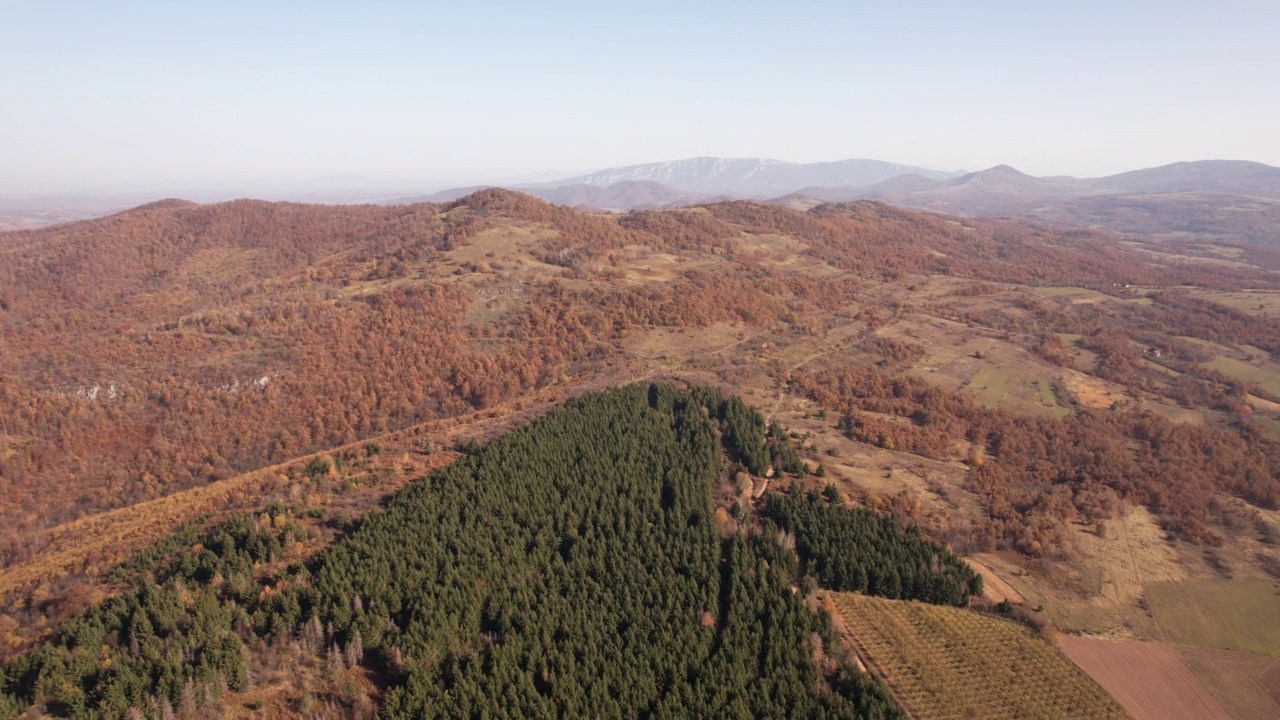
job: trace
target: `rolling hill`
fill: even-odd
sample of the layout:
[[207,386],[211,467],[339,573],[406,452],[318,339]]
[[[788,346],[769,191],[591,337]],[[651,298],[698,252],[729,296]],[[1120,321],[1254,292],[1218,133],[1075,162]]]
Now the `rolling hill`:
[[[8,719],[33,704],[78,717],[117,717],[154,707],[153,714],[188,717],[230,696],[229,709],[243,704],[253,678],[259,705],[270,696],[275,713],[306,704],[306,690],[364,716],[370,714],[367,674],[379,674],[382,718],[446,718],[481,715],[495,708],[518,717],[639,716],[901,718],[885,689],[840,656],[830,625],[791,590],[797,568],[773,533],[726,535],[710,500],[726,455],[765,441],[764,419],[707,388],[636,385],[584,396],[407,487],[353,532],[310,560],[265,578],[256,572],[308,537],[306,527],[285,508],[271,508],[262,522],[240,514],[199,538],[185,533],[134,565],[133,589],[95,609],[50,643],[0,671],[0,717]],[[291,654],[295,674],[282,688],[263,683],[268,640]],[[322,660],[325,674],[292,690]],[[104,651],[112,663],[82,662]],[[199,597],[183,612],[188,592]]]
[[1125,194],[1190,192],[1230,194],[1280,199],[1280,169],[1260,163],[1244,161],[1209,160],[1205,161],[1176,163],[1160,167],[1127,172],[1087,181],[1086,186],[1090,192],[1099,193],[1105,192]]
[[[628,213],[581,212],[508,190],[486,188],[449,202],[349,207],[242,201],[204,205],[172,199],[94,220],[0,236],[0,568],[0,645],[8,659],[57,638],[64,621],[130,589],[113,568],[137,552],[162,544],[169,523],[215,530],[207,541],[183,534],[179,585],[165,584],[164,597],[193,597],[188,579],[212,579],[217,524],[240,512],[277,534],[281,549],[252,575],[211,584],[200,606],[214,629],[236,620],[210,598],[266,601],[312,581],[275,574],[327,551],[412,478],[544,413],[568,397],[638,381],[714,386],[737,397],[770,428],[766,441],[736,445],[715,468],[712,517],[725,538],[766,519],[762,507],[802,518],[779,494],[840,508],[854,503],[887,528],[906,522],[918,527],[894,552],[937,540],[974,557],[1061,628],[1159,639],[1160,627],[1142,605],[1146,584],[1209,581],[1253,585],[1280,572],[1280,401],[1270,389],[1280,384],[1279,253],[1174,239],[1153,243],[1019,219],[992,220],[908,211],[877,202],[826,203],[802,211],[738,200]],[[841,543],[860,543],[856,522],[815,538],[798,519],[774,545],[793,548],[818,579],[848,589],[965,600],[930,584],[959,565],[910,561],[910,569],[842,562]],[[342,675],[326,656],[260,635],[250,654],[267,678],[300,674],[290,713],[306,700],[307,683],[338,676],[354,690],[327,685],[325,702],[359,704],[393,679],[380,659],[363,675]],[[134,662],[127,635],[97,642],[92,653],[59,646],[44,656],[90,674]],[[456,636],[460,655],[434,656],[426,665],[468,678],[463,657],[495,639],[487,625]],[[1005,169],[966,176],[969,186],[1024,186],[1035,181]],[[408,708],[440,687],[426,681],[397,705]],[[493,482],[525,484],[523,470]],[[212,657],[204,683],[219,687]],[[22,703],[39,699],[19,680]]]
[[[210,205],[165,201],[99,220],[4,236],[0,246],[0,330],[6,337],[0,393],[7,407],[25,408],[4,420],[6,447],[0,461],[13,503],[3,510],[14,533],[108,504],[128,503],[218,479],[284,458],[428,419],[499,403],[619,356],[615,339],[637,326],[694,327],[728,320],[767,325],[785,316],[800,326],[858,294],[854,287],[924,273],[1000,282],[1266,286],[1266,273],[1208,262],[1170,264],[1096,236],[1059,233],[1007,223],[969,224],[868,204],[800,213],[735,202],[678,212],[638,212],[616,217],[580,213],[508,191],[487,189],[445,205],[331,207],[242,201]],[[47,490],[54,477],[68,479],[52,497]],[[770,250],[776,236],[796,245]]]

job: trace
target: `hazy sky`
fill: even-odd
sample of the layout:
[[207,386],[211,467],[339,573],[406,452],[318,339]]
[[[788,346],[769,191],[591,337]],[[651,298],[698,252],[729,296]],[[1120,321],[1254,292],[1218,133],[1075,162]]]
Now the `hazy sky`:
[[862,6],[854,2],[630,2],[447,2],[84,2],[0,0],[0,192],[221,188],[257,193],[339,174],[440,186],[704,155],[766,157],[802,161],[867,157],[951,170],[1007,163],[1033,174],[1096,175],[1190,159],[1234,158],[1280,165],[1280,2],[1093,2],[901,2]]

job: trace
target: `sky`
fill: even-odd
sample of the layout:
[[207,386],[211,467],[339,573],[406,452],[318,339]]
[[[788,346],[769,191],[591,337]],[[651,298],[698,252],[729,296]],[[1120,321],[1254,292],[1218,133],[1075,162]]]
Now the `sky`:
[[1036,175],[1096,176],[1184,160],[1242,159],[1280,165],[1280,1],[1140,2],[777,2],[514,2],[174,2],[0,0],[0,193],[221,189],[247,194],[362,185],[427,189],[476,183],[545,179],[608,167],[707,155],[809,161],[870,158],[947,170],[976,170],[1004,163]]

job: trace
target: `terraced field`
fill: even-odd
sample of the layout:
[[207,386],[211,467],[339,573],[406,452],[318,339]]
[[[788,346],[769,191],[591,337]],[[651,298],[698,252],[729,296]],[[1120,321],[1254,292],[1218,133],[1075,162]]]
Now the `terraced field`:
[[1005,718],[1126,718],[1124,711],[1105,691],[1050,644],[1018,624],[961,609],[874,598],[848,593],[834,594],[838,616],[850,641],[864,662],[887,683],[913,719],[974,718],[997,720]]

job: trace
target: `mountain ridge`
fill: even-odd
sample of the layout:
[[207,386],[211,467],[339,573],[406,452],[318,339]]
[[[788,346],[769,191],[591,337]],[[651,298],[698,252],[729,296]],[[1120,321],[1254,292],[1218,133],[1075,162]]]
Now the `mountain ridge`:
[[550,187],[576,184],[608,186],[621,181],[648,181],[660,183],[685,192],[726,193],[753,197],[776,196],[809,185],[871,185],[903,174],[914,173],[936,179],[951,177],[953,173],[871,159],[852,159],[828,162],[798,163],[762,158],[724,158],[706,156],[688,159],[611,168],[539,186]]
[[[530,195],[556,205],[604,211],[622,211],[656,209],[666,207],[676,207],[734,198],[728,195],[686,192],[653,181],[622,181],[605,186],[579,183],[552,187],[511,187],[506,189]],[[439,203],[453,202],[473,193],[502,186],[491,185],[451,189],[425,195],[396,198],[385,203],[389,205],[402,205],[422,202]]]
[[[727,200],[751,200],[801,209],[827,203],[874,200],[908,209],[978,217],[1014,216],[1070,226],[1078,226],[1152,237],[1198,237],[1209,240],[1269,244],[1280,238],[1280,168],[1244,160],[1205,160],[1181,162],[1094,178],[1062,176],[1037,177],[1003,164],[975,172],[949,173],[873,160],[850,160],[821,163],[792,163],[770,159],[704,157],[612,168],[547,183],[501,185],[557,205],[604,212],[674,208]],[[121,206],[47,212],[40,198],[8,199],[9,207],[0,202],[0,230],[47,226],[120,211]],[[373,199],[363,196],[353,202],[392,205],[451,202],[496,185],[472,185],[423,194],[409,194]]]

